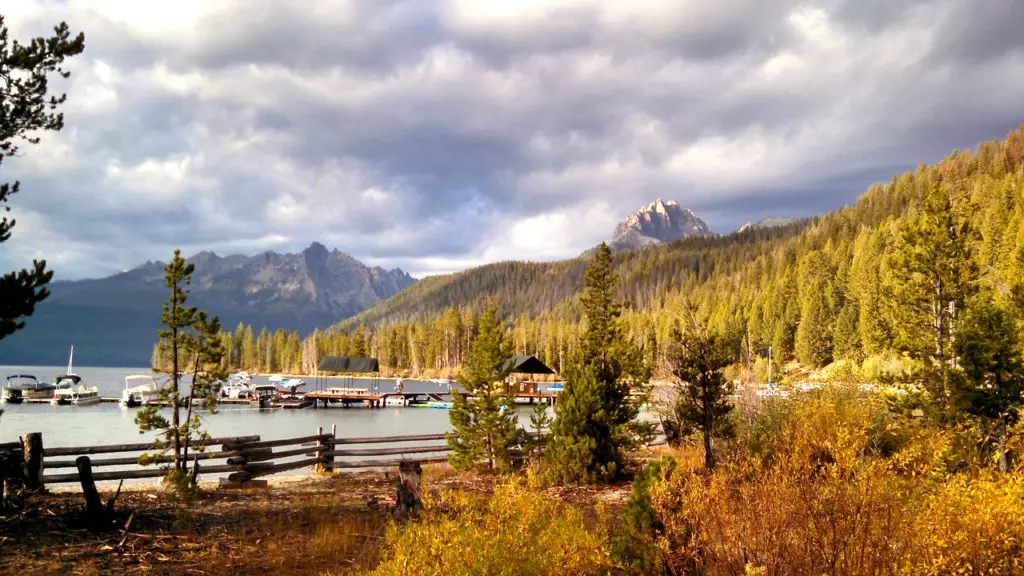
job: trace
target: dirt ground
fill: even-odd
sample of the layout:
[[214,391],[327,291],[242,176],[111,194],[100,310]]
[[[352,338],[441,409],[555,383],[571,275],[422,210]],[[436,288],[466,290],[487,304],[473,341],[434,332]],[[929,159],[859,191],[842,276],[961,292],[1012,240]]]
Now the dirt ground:
[[[339,475],[273,482],[268,488],[244,490],[209,489],[201,500],[183,510],[164,499],[154,487],[122,492],[116,503],[117,517],[111,530],[97,533],[86,528],[81,492],[69,491],[30,496],[21,509],[0,512],[0,574],[34,575],[39,574],[230,574],[235,575],[318,574],[349,574],[373,567],[380,559],[384,533],[389,525],[395,500],[394,473],[337,474]],[[422,483],[427,490],[460,490],[487,493],[493,488],[493,478],[453,473],[447,466],[427,466]],[[625,501],[630,487],[626,484],[592,489],[551,488],[552,497],[586,507],[600,500],[614,505]],[[131,516],[127,532],[122,528]],[[102,492],[104,500],[112,493]]]

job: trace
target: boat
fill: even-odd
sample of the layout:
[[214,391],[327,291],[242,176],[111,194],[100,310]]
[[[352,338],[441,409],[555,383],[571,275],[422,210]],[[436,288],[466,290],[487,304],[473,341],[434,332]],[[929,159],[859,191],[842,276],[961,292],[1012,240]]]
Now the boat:
[[51,401],[52,405],[85,405],[99,403],[101,399],[97,386],[87,387],[81,383],[82,378],[73,372],[73,353],[74,349],[72,345],[69,356],[69,361],[66,373],[55,378],[54,384],[55,388]]
[[278,388],[272,384],[260,384],[252,386],[252,394],[250,397],[251,404],[260,408],[267,408],[272,407],[278,395]]
[[304,380],[297,378],[292,378],[290,379],[283,379],[271,380],[277,383],[276,385],[277,392],[280,396],[288,398],[293,398],[302,396],[304,393],[297,392],[298,388],[306,385]]
[[408,407],[419,408],[452,409],[452,402],[427,401],[427,402],[410,403]]
[[55,389],[51,400],[51,404],[56,405],[88,405],[98,403],[102,400],[97,386],[87,387],[81,383],[81,378],[74,374],[59,375],[55,380]]
[[34,375],[28,374],[13,374],[6,377],[2,396],[0,396],[4,402],[13,403],[11,404],[21,403],[27,400],[44,400],[52,398],[55,385],[48,382],[40,382]]
[[131,407],[142,406],[162,402],[160,395],[160,387],[155,378],[149,374],[135,374],[124,377],[124,383],[125,387],[122,393],[122,397],[119,404],[123,407]]
[[564,382],[558,382],[545,387],[545,392],[556,393],[564,391]]
[[252,376],[247,372],[242,371],[229,376],[227,382],[221,387],[220,394],[221,398],[238,399],[246,399],[252,396]]

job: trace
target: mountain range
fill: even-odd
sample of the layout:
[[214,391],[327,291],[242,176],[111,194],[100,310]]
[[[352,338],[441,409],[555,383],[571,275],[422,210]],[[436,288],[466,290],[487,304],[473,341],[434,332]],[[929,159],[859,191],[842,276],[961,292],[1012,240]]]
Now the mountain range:
[[[232,329],[240,322],[268,328],[295,330],[304,333],[350,317],[413,284],[416,280],[400,269],[387,270],[377,267],[368,267],[346,254],[314,242],[299,254],[282,254],[270,251],[253,256],[238,255],[220,256],[211,252],[201,252],[187,259],[195,265],[189,302],[220,317],[223,328]],[[0,342],[0,364],[61,364],[71,344],[76,347],[76,359],[86,366],[148,366],[161,314],[161,302],[166,299],[162,262],[147,262],[130,270],[101,279],[52,282],[50,296],[28,320],[24,329]]]

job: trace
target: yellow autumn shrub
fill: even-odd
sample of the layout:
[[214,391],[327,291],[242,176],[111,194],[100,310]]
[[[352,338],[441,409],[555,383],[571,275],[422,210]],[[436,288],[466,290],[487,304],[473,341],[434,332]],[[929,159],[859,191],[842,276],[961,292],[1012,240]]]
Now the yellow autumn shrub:
[[749,573],[774,574],[1020,574],[1024,533],[1024,475],[1001,475],[978,463],[965,465],[971,455],[964,447],[967,429],[938,430],[914,421],[900,421],[891,416],[876,398],[849,388],[828,388],[818,394],[765,404],[758,415],[744,420],[735,443],[722,447],[720,465],[710,474],[698,465],[697,446],[683,447],[678,453],[679,471],[650,487],[651,504],[664,527],[657,541],[664,557],[677,573],[734,574]]
[[575,575],[606,574],[612,569],[607,550],[607,536],[600,527],[604,522],[587,522],[580,510],[557,502],[525,486],[520,480],[509,480],[489,496],[450,492],[428,498],[423,515],[409,523],[392,525],[386,534],[384,558],[373,574],[410,576],[429,575],[522,575],[571,574]]

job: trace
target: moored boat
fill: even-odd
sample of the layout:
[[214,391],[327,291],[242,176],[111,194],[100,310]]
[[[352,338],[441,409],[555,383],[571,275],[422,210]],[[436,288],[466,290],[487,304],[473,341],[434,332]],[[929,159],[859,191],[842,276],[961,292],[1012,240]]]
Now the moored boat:
[[252,378],[248,372],[243,371],[230,375],[227,382],[221,387],[220,394],[221,398],[238,399],[246,399],[252,397]]
[[87,387],[81,383],[81,378],[74,374],[67,374],[56,377],[55,382],[55,389],[51,400],[51,404],[56,405],[86,405],[98,403],[102,400],[97,386]]
[[259,408],[268,408],[272,407],[277,397],[278,388],[272,384],[262,384],[252,386],[252,395],[250,398],[250,403]]
[[54,383],[55,387],[51,401],[52,405],[86,405],[98,403],[102,400],[97,386],[87,387],[82,384],[82,378],[73,372],[73,358],[74,346],[71,346],[66,374],[56,376]]
[[26,400],[45,400],[51,398],[55,389],[55,385],[47,382],[40,382],[34,375],[28,374],[13,374],[6,377],[1,398],[5,402],[14,404],[23,402]]
[[119,404],[123,407],[132,407],[148,405],[160,401],[160,387],[156,380],[152,375],[146,374],[135,374],[124,377],[124,383],[125,387],[122,393],[122,397]]

